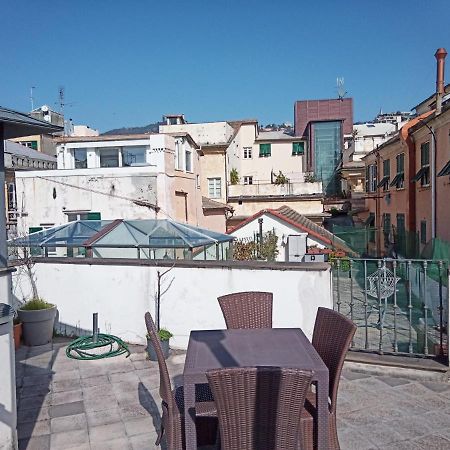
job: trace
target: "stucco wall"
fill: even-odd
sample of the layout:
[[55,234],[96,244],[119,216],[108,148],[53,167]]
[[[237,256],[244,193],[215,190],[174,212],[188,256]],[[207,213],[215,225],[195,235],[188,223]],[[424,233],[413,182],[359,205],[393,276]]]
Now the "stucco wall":
[[[311,337],[318,306],[332,307],[331,277],[328,265],[297,264],[280,266],[280,270],[260,269],[243,265],[232,267],[232,263],[209,268],[192,261],[191,266],[174,268],[163,278],[162,289],[168,288],[161,301],[161,324],[175,335],[170,345],[176,348],[186,348],[190,330],[199,329],[224,329],[225,323],[216,297],[233,292],[251,290],[269,291],[274,293],[273,327],[300,327]],[[165,270],[171,266],[162,267],[130,265],[118,260],[115,265],[45,263],[40,261],[34,266],[39,295],[58,306],[59,320],[70,326],[90,330],[92,326],[92,313],[99,312],[99,329],[135,343],[145,343],[144,312],[150,310],[153,314],[157,270]],[[19,299],[30,296],[28,279],[15,273],[13,283],[13,292]]]

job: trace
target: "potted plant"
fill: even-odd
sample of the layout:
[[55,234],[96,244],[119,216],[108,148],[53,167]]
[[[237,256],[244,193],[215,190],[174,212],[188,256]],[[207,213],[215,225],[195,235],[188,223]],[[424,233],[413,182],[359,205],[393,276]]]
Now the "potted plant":
[[56,306],[40,298],[33,298],[18,309],[18,316],[23,325],[23,336],[25,344],[31,346],[43,345],[51,342],[53,334],[54,323],[56,315]]
[[22,323],[18,317],[16,316],[13,321],[14,327],[14,336],[15,350],[16,350],[20,347],[22,335]]
[[[155,323],[164,357],[166,360],[169,356],[170,344],[169,340],[174,335],[166,329],[160,327],[160,310],[161,298],[167,291],[170,287],[173,281],[173,279],[169,282],[168,286],[162,290],[162,278],[175,266],[171,265],[173,266],[163,272],[157,271],[157,288],[155,298],[155,308],[156,312],[155,319]],[[156,353],[152,343],[148,335],[147,336],[147,350],[148,356],[151,361],[156,361],[157,359]]]

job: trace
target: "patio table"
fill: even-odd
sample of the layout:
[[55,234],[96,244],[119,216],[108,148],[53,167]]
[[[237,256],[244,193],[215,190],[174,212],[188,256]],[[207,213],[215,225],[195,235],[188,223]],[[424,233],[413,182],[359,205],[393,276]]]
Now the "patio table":
[[328,369],[310,342],[301,329],[273,329],[243,329],[191,331],[189,341],[183,376],[184,384],[186,450],[197,450],[195,419],[195,384],[207,383],[206,372],[211,369],[230,367],[271,366],[309,370],[314,372],[313,381],[316,385],[318,424],[318,449],[326,449],[328,445],[328,401],[329,379]]

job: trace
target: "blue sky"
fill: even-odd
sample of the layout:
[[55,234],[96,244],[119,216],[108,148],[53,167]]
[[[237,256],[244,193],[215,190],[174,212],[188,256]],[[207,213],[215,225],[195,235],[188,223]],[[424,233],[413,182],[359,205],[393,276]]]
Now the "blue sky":
[[[35,105],[48,104],[57,108],[58,86],[65,86],[66,117],[104,131],[121,126],[138,126],[159,120],[164,113],[184,113],[190,122],[250,118],[257,118],[261,123],[293,121],[293,104],[296,99],[336,98],[336,77],[344,77],[347,95],[354,97],[354,120],[359,121],[373,118],[379,110],[407,110],[432,93],[435,87],[435,50],[445,46],[450,52],[450,33],[445,18],[449,10],[448,0],[342,0],[291,1],[217,0],[163,1],[149,0],[101,0],[91,1],[18,0],[3,3],[0,31],[2,42],[0,80],[0,105],[23,111],[30,110],[30,87],[35,86]],[[447,70],[450,75],[450,56]]]

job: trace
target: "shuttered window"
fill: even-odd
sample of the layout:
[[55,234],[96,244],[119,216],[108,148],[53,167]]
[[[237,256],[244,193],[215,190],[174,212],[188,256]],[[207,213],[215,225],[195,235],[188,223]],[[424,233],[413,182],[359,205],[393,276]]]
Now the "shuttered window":
[[271,145],[270,143],[266,143],[264,144],[260,144],[259,147],[259,156],[262,157],[270,157],[271,155]]

